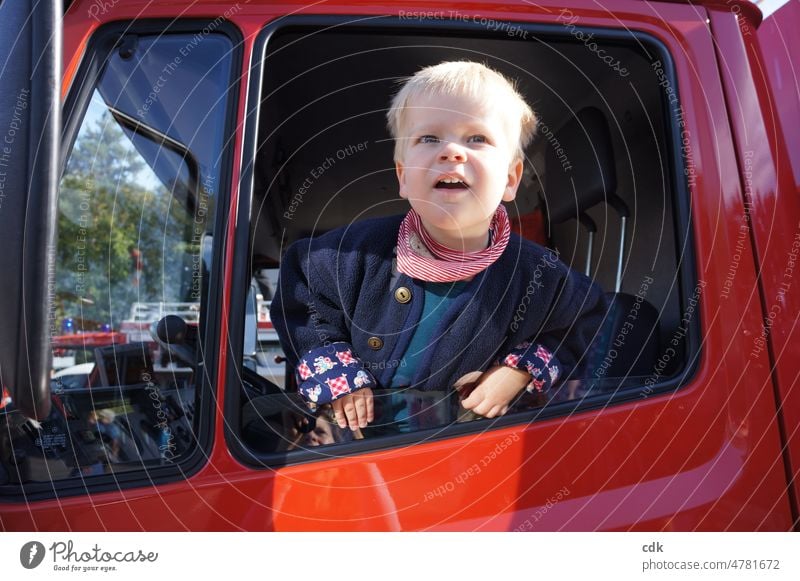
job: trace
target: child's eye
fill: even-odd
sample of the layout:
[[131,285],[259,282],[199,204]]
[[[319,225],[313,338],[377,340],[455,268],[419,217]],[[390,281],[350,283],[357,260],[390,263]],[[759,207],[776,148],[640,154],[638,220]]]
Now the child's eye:
[[478,135],[473,135],[468,138],[468,142],[471,143],[485,143],[489,142],[485,135],[477,134]]
[[440,141],[437,136],[431,135],[424,135],[419,138],[419,142],[422,143],[437,143]]

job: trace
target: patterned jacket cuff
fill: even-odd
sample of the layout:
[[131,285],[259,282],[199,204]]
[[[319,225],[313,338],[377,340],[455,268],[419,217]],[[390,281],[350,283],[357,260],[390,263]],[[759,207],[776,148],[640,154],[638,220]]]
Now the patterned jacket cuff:
[[296,371],[298,378],[299,392],[310,407],[327,404],[339,398],[367,387],[375,387],[377,383],[373,376],[353,353],[350,344],[345,342],[336,342],[312,350],[300,359]]
[[515,347],[508,355],[499,360],[497,363],[528,372],[532,379],[526,388],[528,392],[542,392],[551,388],[560,377],[561,367],[557,358],[545,347],[540,344],[532,344],[527,341]]

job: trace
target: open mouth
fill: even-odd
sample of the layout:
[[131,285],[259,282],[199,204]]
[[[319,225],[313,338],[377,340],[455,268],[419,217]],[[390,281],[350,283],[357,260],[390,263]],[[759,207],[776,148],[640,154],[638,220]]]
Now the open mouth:
[[435,188],[440,189],[467,189],[468,185],[464,182],[456,178],[446,178],[441,180],[436,183]]

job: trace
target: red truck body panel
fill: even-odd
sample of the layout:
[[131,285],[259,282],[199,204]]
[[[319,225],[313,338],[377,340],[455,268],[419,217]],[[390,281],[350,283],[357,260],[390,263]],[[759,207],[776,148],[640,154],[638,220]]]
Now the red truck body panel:
[[[793,95],[784,91],[782,101],[769,88],[774,85],[766,72],[771,69],[774,75],[782,68],[781,76],[791,73],[783,54],[772,52],[759,46],[753,35],[740,35],[735,19],[723,12],[712,12],[712,28],[726,48],[724,59],[735,59],[742,63],[741,67],[723,68],[723,80],[729,99],[730,118],[739,159],[739,173],[758,259],[761,296],[754,295],[753,300],[761,301],[766,314],[762,330],[754,340],[754,350],[762,357],[769,355],[777,408],[776,419],[783,433],[788,474],[797,474],[800,458],[800,435],[797,428],[800,423],[800,394],[796,388],[800,365],[800,344],[796,335],[798,318],[800,314],[800,297],[797,292],[798,254],[800,250],[800,192],[790,170],[798,168],[796,148],[793,161],[786,139],[796,139],[795,125],[783,125],[782,120],[797,119],[798,103],[797,92]],[[795,498],[800,490],[800,483],[795,479],[792,484]],[[779,172],[761,172],[762,167],[780,168]],[[798,2],[787,11],[796,13]]]

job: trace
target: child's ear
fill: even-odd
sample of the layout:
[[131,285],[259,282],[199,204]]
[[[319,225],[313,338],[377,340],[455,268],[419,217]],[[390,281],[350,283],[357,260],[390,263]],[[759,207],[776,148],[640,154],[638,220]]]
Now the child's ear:
[[516,196],[517,190],[520,184],[523,173],[523,160],[518,159],[509,166],[508,175],[508,180],[502,200],[506,202],[510,202],[514,200]]
[[399,187],[399,194],[401,198],[408,199],[408,194],[405,187],[404,176],[404,167],[401,161],[396,161],[396,171]]

